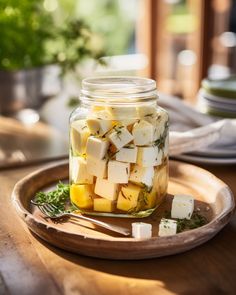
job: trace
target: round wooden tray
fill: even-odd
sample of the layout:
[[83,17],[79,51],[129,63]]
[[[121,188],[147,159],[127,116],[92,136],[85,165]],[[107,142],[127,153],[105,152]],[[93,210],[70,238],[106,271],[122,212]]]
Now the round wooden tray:
[[[175,161],[170,161],[170,177],[167,200],[160,208],[149,217],[141,219],[133,219],[109,218],[105,217],[97,219],[124,226],[131,229],[131,223],[135,221],[141,221],[153,224],[153,238],[146,240],[138,240],[131,237],[122,237],[97,227],[85,221],[72,220],[62,223],[54,223],[50,220],[44,218],[41,213],[30,205],[30,201],[39,190],[47,190],[52,189],[56,182],[68,179],[68,163],[62,163],[39,170],[25,177],[16,184],[12,196],[13,204],[19,215],[31,230],[42,239],[57,247],[73,252],[89,256],[111,259],[141,259],[171,255],[189,250],[207,241],[217,234],[229,221],[235,207],[234,198],[231,191],[227,185],[207,171],[193,165]],[[208,218],[209,223],[199,228],[187,231],[168,237],[158,237],[158,231],[159,221],[165,210],[170,208],[172,195],[177,193],[184,193],[193,195],[195,199],[195,206],[200,208],[200,212]]]

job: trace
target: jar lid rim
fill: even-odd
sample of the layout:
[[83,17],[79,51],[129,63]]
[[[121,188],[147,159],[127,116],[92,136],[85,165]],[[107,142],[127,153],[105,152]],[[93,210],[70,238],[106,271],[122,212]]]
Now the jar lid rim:
[[99,77],[92,77],[83,79],[82,84],[82,88],[81,92],[82,96],[87,96],[96,98],[98,97],[105,98],[126,97],[132,99],[137,99],[140,97],[152,97],[157,98],[156,87],[156,81],[148,78],[127,76],[101,76]]

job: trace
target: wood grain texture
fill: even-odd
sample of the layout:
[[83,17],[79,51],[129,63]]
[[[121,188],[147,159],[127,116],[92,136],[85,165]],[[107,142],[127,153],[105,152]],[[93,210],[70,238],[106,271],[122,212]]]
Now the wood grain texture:
[[[146,240],[138,240],[130,237],[126,238],[116,236],[112,233],[102,230],[87,222],[71,222],[56,223],[44,218],[38,211],[32,213],[30,207],[30,200],[34,197],[35,193],[45,187],[60,180],[67,179],[69,170],[68,163],[53,166],[36,172],[28,176],[17,183],[13,192],[13,203],[18,213],[32,231],[45,240],[57,247],[77,253],[95,257],[114,259],[140,259],[158,257],[180,253],[195,247],[207,241],[211,238],[228,223],[234,208],[234,200],[230,189],[221,181],[208,172],[195,166],[174,161],[170,161],[170,170],[169,195],[164,205],[148,218],[140,219],[104,218],[95,218],[100,220],[122,226],[131,229],[131,223],[135,221],[141,221],[153,224],[153,235],[152,239]],[[201,207],[201,212],[205,213],[209,203],[212,210],[208,216],[209,223],[203,227],[168,237],[158,237],[158,229],[159,221],[165,210],[170,208],[171,200],[171,196],[177,193],[184,193],[193,195],[197,202],[197,207]]]
[[[0,228],[0,247],[1,251],[0,260],[1,286],[0,290],[7,290],[9,294],[47,294],[118,295],[140,295],[147,294],[154,295],[161,294],[165,295],[176,294],[199,294],[203,295],[216,294],[235,294],[236,286],[235,274],[236,270],[236,219],[235,215],[228,225],[215,237],[203,245],[182,254],[166,257],[146,260],[128,261],[117,261],[91,258],[70,253],[52,246],[30,233],[24,223],[20,222],[11,203],[10,197],[14,185],[19,179],[45,165],[0,171],[1,192],[0,197],[0,213],[1,217]],[[236,166],[214,166],[207,165],[203,166],[225,181],[236,196]],[[27,288],[26,281],[32,286]],[[7,247],[4,243],[7,238]],[[43,286],[43,292],[39,292]]]

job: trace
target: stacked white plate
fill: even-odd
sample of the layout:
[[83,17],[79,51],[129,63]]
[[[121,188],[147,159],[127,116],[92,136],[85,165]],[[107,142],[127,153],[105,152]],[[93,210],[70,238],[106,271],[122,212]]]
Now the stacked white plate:
[[229,99],[222,97],[212,95],[208,93],[202,88],[201,88],[198,94],[198,108],[201,112],[210,114],[216,116],[224,117],[229,118],[236,118],[236,99]]
[[214,80],[204,79],[202,82],[202,86],[198,94],[198,108],[201,112],[209,114],[216,116],[228,118],[236,118],[236,76],[232,76],[226,79],[220,80]]
[[236,164],[236,142],[234,145],[222,147],[216,147],[214,146],[199,150],[199,151],[186,154],[182,154],[177,156],[175,156],[175,158],[189,162],[195,163],[210,164],[225,164],[229,165],[232,164]]

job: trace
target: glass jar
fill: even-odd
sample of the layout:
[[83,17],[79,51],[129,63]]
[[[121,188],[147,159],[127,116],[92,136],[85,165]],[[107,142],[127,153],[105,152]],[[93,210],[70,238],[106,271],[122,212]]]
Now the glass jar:
[[156,82],[150,79],[134,77],[96,77],[83,80],[80,100],[82,104],[70,115],[70,197],[73,204],[84,213],[94,215],[121,217],[145,217],[150,215],[162,202],[167,192],[168,178],[168,115],[166,111],[157,105],[157,97]]

